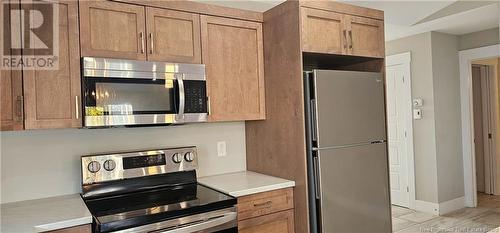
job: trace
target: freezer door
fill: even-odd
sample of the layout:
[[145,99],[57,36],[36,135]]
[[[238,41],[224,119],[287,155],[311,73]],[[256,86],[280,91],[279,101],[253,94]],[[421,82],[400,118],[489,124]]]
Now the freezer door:
[[314,86],[315,108],[316,114],[312,114],[316,119],[316,134],[319,148],[324,148],[336,146],[357,144],[386,139],[385,103],[383,78],[381,73],[343,71],[321,70],[314,70]]
[[388,163],[386,149],[386,143],[375,144],[334,149],[318,150],[319,164],[320,220],[321,232],[326,233],[390,233],[392,229],[391,226],[391,215],[388,176]]

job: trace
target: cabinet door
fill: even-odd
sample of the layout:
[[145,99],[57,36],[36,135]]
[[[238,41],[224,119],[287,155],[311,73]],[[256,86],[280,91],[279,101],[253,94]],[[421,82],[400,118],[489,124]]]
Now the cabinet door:
[[384,32],[384,28],[383,21],[360,17],[352,16],[346,16],[347,18],[349,30],[349,55],[372,57],[384,57],[385,51]]
[[338,13],[308,8],[301,8],[301,14],[302,22],[301,31],[302,39],[302,48],[304,52],[324,53],[335,54],[347,54],[347,40],[346,42],[347,31],[344,24],[344,15]]
[[198,14],[188,13],[148,7],[146,10],[147,40],[148,60],[157,61],[177,62],[188,63],[201,63],[200,23]]
[[[81,127],[80,92],[80,67],[78,35],[78,7],[76,2],[72,1],[61,1],[53,4],[59,4],[59,37],[58,43],[59,49],[58,65],[57,69],[51,70],[24,70],[23,74],[25,102],[25,129],[58,128]],[[22,52],[23,54],[30,55],[38,55],[35,53]]]
[[[20,70],[5,69],[6,67],[0,71],[0,130],[23,130],[23,107],[22,84],[22,75]],[[10,6],[7,4],[0,4],[0,8],[1,12],[4,12],[4,7],[8,8]],[[6,51],[7,55],[12,55],[12,50],[8,49],[8,51]],[[7,27],[11,26],[10,21],[4,25]],[[11,31],[10,28],[5,28],[6,30]],[[14,38],[10,38],[19,40],[21,38]],[[9,16],[4,19],[9,20]]]
[[117,58],[142,60],[146,60],[145,47],[146,40],[145,35],[145,22],[144,7],[135,5],[106,1],[79,1],[80,7],[81,47],[82,56],[98,57]]
[[293,209],[284,211],[255,218],[253,218],[241,221],[238,222],[238,232],[243,233],[260,233],[264,232],[283,233],[294,233],[294,228]]
[[203,62],[206,66],[207,86],[210,107],[209,116],[209,121],[235,121],[265,119],[264,82],[263,49],[262,30],[262,24],[260,23],[208,16],[201,16],[202,51]]

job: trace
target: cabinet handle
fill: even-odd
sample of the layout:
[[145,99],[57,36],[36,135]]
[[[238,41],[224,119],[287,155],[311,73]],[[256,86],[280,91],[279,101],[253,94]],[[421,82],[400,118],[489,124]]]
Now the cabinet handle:
[[344,43],[344,49],[347,49],[348,44],[347,37],[347,30],[343,30],[344,41],[343,45]]
[[272,201],[268,201],[263,203],[258,203],[254,204],[254,207],[259,207],[266,206],[267,208],[271,207]]
[[23,96],[18,96],[16,97],[17,109],[16,113],[17,119],[17,121],[21,121],[23,120],[24,110],[24,100]]
[[150,54],[153,54],[154,48],[154,46],[153,33],[149,33],[151,47],[150,50]]
[[143,32],[140,32],[139,35],[141,42],[141,53],[143,54],[145,52],[145,48],[143,47],[145,47],[144,36]]
[[208,115],[211,115],[211,108],[210,99],[211,98],[207,97],[207,109]]
[[79,114],[80,116],[79,111],[79,103],[78,99],[79,100],[78,96],[75,96],[75,111],[76,119],[79,119]]
[[353,47],[352,31],[353,30],[349,30],[350,43],[349,48],[352,49]]

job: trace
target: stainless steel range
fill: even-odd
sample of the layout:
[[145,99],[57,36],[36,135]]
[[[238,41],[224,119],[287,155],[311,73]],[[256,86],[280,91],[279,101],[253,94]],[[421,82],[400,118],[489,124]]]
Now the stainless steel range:
[[237,224],[236,199],[232,197],[197,183],[196,172],[198,157],[196,147],[175,148],[84,156],[80,159],[82,163],[82,197],[93,216],[93,232],[126,232],[143,233],[147,232],[164,233],[218,232],[222,233],[237,232]]

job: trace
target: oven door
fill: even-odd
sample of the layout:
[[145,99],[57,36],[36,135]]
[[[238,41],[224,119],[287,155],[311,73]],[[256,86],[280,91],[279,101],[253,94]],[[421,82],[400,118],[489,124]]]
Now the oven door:
[[179,121],[179,114],[184,111],[184,97],[182,92],[182,81],[179,81],[174,74],[158,78],[140,78],[108,77],[83,77],[83,87],[84,127],[121,126],[145,125],[156,124],[171,124]]
[[224,209],[179,218],[137,227],[114,232],[117,233],[237,233],[237,215],[236,206]]

